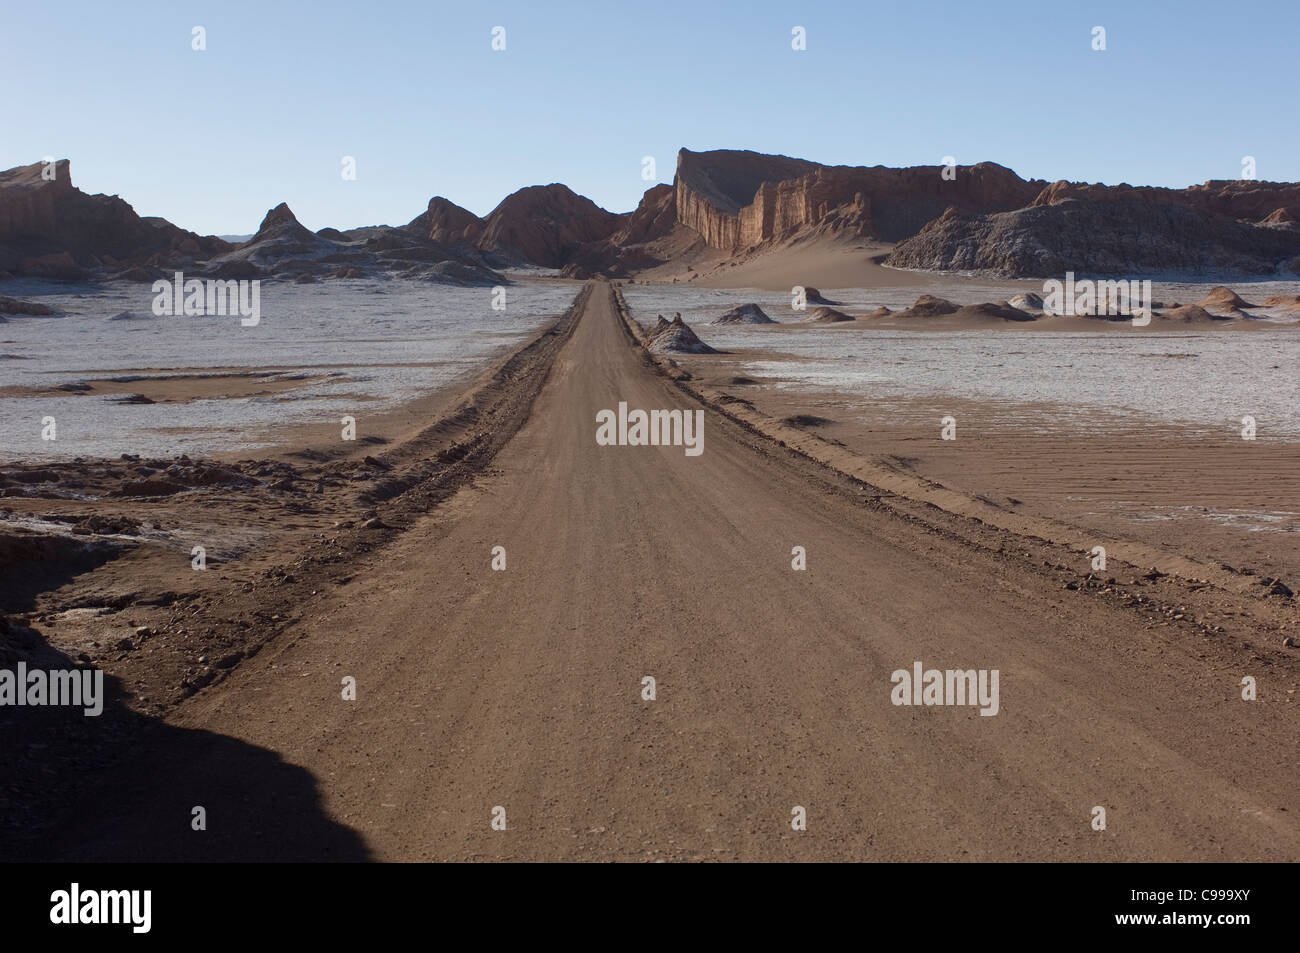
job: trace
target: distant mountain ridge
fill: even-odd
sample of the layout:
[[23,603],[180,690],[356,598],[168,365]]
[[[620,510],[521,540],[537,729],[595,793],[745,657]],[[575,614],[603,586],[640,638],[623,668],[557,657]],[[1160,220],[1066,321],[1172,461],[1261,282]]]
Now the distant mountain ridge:
[[1043,277],[1074,271],[1078,273],[1144,275],[1211,275],[1296,276],[1300,268],[1300,184],[1219,180],[1182,190],[1057,182],[1047,187],[1026,207],[995,213],[964,212],[953,208],[895,247],[885,263],[901,268],[985,273],[1006,277]]
[[528,266],[552,269],[571,277],[629,277],[679,260],[686,249],[702,250],[725,262],[794,242],[847,239],[895,244],[885,263],[900,268],[987,273],[1007,277],[1045,277],[1062,274],[1300,275],[1300,184],[1217,180],[1183,190],[1027,180],[997,163],[899,168],[828,166],[802,159],[737,150],[681,151],[672,183],[654,184],[631,213],[611,213],[560,183],[522,187],[482,218],[438,195],[407,225],[309,231],[283,203],[270,211],[256,234],[237,243],[186,231],[160,218],[141,218],[118,196],[88,195],[73,187],[68,160],[20,167],[0,173],[0,275],[79,278],[92,274],[145,280],[174,267],[234,276],[277,275],[305,280],[380,274],[462,283],[502,281],[501,269]]
[[229,248],[229,244],[213,236],[201,237],[157,217],[140,217],[129,204],[116,196],[86,194],[72,185],[69,160],[50,163],[40,162],[0,172],[0,272],[54,278],[76,278],[83,275],[85,266],[112,268],[122,262],[146,261],[155,256],[179,255],[208,256]]

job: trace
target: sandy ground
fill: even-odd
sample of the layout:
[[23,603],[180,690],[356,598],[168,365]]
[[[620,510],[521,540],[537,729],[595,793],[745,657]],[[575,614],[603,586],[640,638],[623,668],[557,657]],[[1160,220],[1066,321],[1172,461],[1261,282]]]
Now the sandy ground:
[[160,368],[134,368],[115,371],[112,375],[88,374],[85,379],[71,384],[41,387],[0,386],[0,397],[24,397],[80,394],[91,396],[121,395],[146,403],[178,403],[219,398],[234,399],[285,393],[327,378],[326,373],[307,373],[294,369],[266,369],[208,368],[198,372],[172,373]]
[[[940,484],[1014,513],[1031,513],[1093,531],[1100,537],[1133,539],[1173,553],[1192,554],[1267,577],[1300,580],[1300,443],[1276,439],[1248,441],[1206,429],[1116,415],[1091,414],[1082,426],[1077,407],[966,400],[956,397],[870,399],[806,389],[747,374],[744,366],[757,356],[771,359],[777,352],[739,352],[707,358],[683,356],[677,359],[705,385],[746,401],[762,412],[843,447],[884,468]],[[951,414],[959,422],[958,440],[940,440],[941,419]]]
[[[157,638],[228,615],[263,639],[161,719],[121,703],[81,743],[112,758],[24,749],[11,793],[28,773],[71,791],[66,822],[40,830],[22,846],[34,856],[69,859],[447,859],[1294,860],[1300,857],[1294,730],[1300,654],[1282,642],[1298,621],[1294,600],[1209,562],[1154,556],[1140,542],[1120,545],[1106,575],[1092,573],[1068,529],[887,468],[652,360],[630,335],[610,286],[594,282],[582,307],[479,386],[471,405],[383,455],[393,473],[362,484],[381,526],[293,539],[260,554],[275,565],[255,575],[238,561]],[[594,414],[621,401],[634,408],[705,408],[705,453],[691,458],[679,447],[597,447]],[[907,707],[890,704],[891,673],[920,661],[927,667],[1000,670],[1001,711],[984,718],[972,707]],[[54,816],[19,799],[7,817]],[[189,829],[192,806],[208,809],[207,831]],[[1241,700],[1242,676],[1258,678],[1258,700]],[[808,570],[791,570],[792,546],[806,547]],[[340,698],[343,676],[356,678],[357,701]],[[807,831],[791,830],[793,808],[807,809]],[[1089,825],[1096,805],[1107,808],[1107,830]],[[506,570],[491,569],[493,546],[507,551]],[[644,677],[656,679],[655,700],[643,698]]]
[[917,288],[919,293],[953,280],[886,268],[879,262],[892,248],[890,244],[857,240],[835,240],[815,239],[762,249],[747,256],[725,254],[700,244],[692,255],[677,254],[669,264],[643,272],[637,279],[673,283],[686,282],[712,288],[755,288],[787,291],[795,285],[829,288],[870,288],[904,286]]
[[[58,709],[0,709],[0,731],[13,731],[20,744],[3,750],[5,785],[0,788],[0,856],[25,856],[56,826],[94,769],[116,763],[124,745],[185,699],[221,680],[299,619],[299,605],[328,586],[346,584],[354,561],[380,544],[393,525],[377,518],[380,504],[390,521],[433,506],[479,469],[516,430],[559,345],[556,328],[574,319],[571,313],[468,381],[358,422],[357,440],[343,443],[337,427],[290,427],[278,435],[285,443],[274,453],[258,457],[86,460],[0,467],[0,668],[22,661],[48,668],[93,667],[103,670],[116,701],[99,720]],[[194,570],[193,546],[205,549],[204,571]]]

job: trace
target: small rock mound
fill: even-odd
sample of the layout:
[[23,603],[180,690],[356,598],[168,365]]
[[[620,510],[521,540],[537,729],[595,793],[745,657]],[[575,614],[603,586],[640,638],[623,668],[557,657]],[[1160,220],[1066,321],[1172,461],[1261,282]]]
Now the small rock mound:
[[1263,307],[1281,311],[1287,314],[1293,314],[1300,315],[1300,295],[1274,295],[1266,299]]
[[1014,295],[1007,303],[1012,307],[1027,312],[1041,312],[1043,309],[1043,299],[1041,295],[1031,292]]
[[811,287],[805,287],[805,300],[809,303],[825,305],[832,305],[837,303],[824,297],[817,288]]
[[1190,323],[1208,323],[1214,321],[1229,320],[1231,316],[1223,316],[1212,314],[1197,305],[1192,304],[1179,306],[1163,312],[1159,316],[1162,320],[1179,321]]
[[828,425],[834,422],[830,419],[815,415],[807,414],[798,414],[782,418],[781,422],[789,426],[802,427],[820,427]]
[[878,319],[891,316],[894,313],[887,307],[881,306],[861,317],[868,319]]
[[[430,265],[413,268],[402,274],[407,278],[446,284],[455,284],[465,286],[482,286],[504,284],[506,280],[504,276],[486,267],[480,267],[452,260],[447,260]],[[358,269],[352,268],[354,273],[345,277],[363,277]]]
[[743,324],[747,325],[770,324],[777,323],[765,313],[757,303],[747,303],[728,311],[711,323],[715,325],[730,325]]
[[854,321],[853,317],[845,313],[829,307],[818,307],[810,313],[803,323],[827,324]]
[[660,314],[659,320],[647,336],[646,348],[657,353],[713,354],[718,352],[700,340],[692,330],[682,320],[680,313],[676,313],[672,321],[667,323]]
[[982,303],[964,306],[953,312],[953,318],[982,320],[997,319],[1011,321],[1035,321],[1035,316],[1025,311],[1014,307],[1008,302],[998,302],[996,303]]
[[8,297],[0,296],[0,313],[5,313],[13,315],[49,316],[57,313],[48,306],[41,304]]
[[959,310],[958,306],[950,301],[923,293],[912,306],[899,312],[897,316],[906,318],[915,317],[936,317],[954,313]]
[[1246,308],[1258,307],[1247,302],[1230,289],[1224,286],[1216,286],[1201,300],[1195,304],[1208,311],[1215,312],[1241,311]]
[[129,535],[139,533],[141,529],[140,521],[128,516],[118,515],[103,515],[95,514],[83,518],[71,527],[71,532],[78,535]]

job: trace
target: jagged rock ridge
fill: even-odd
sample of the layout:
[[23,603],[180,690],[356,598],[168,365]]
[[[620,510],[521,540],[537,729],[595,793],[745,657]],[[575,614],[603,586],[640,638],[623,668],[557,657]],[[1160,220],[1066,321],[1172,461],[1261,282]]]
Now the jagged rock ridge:
[[1048,187],[1027,207],[1003,213],[971,213],[952,208],[894,249],[885,262],[899,268],[984,273],[1005,277],[1051,277],[1073,271],[1082,275],[1286,275],[1300,272],[1300,227],[1290,218],[1300,206],[1300,186],[1283,183],[1212,182],[1185,190],[1088,185],[1060,182]]
[[741,260],[749,253],[790,243],[842,238],[898,243],[885,263],[900,268],[991,273],[1002,277],[1051,277],[1065,273],[1137,276],[1236,274],[1291,276],[1300,272],[1300,184],[1218,180],[1183,190],[1027,180],[990,161],[946,170],[940,166],[906,168],[825,166],[807,160],[735,150],[681,151],[673,182],[652,186],[632,213],[613,214],[559,183],[526,187],[509,195],[484,219],[439,196],[407,225],[309,231],[283,203],[270,211],[255,236],[237,245],[185,231],[160,218],[141,218],[118,196],[86,195],[72,186],[68,161],[57,162],[49,179],[41,162],[0,173],[0,273],[79,278],[89,268],[145,282],[173,267],[233,278],[273,273],[307,281],[316,276],[385,273],[434,281],[501,282],[501,268],[530,265],[556,269],[568,277],[627,276],[699,253],[711,261]]
[[671,322],[667,321],[660,314],[656,323],[645,335],[645,345],[649,350],[658,353],[714,354],[718,351],[701,341],[695,333],[683,320],[678,312]]
[[80,278],[87,268],[114,267],[154,260],[203,258],[231,247],[216,237],[201,237],[159,218],[138,216],[130,205],[116,196],[86,194],[72,184],[69,160],[62,159],[49,166],[42,162],[0,172],[0,273],[57,278]]

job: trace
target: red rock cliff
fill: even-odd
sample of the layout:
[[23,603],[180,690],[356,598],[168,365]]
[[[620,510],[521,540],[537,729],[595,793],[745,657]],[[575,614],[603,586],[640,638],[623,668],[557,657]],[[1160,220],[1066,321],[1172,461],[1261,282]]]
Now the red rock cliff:
[[[201,237],[155,217],[141,218],[129,204],[116,196],[86,194],[72,185],[68,160],[55,162],[53,179],[43,178],[44,162],[0,172],[0,270],[37,274],[44,273],[29,262],[54,258],[84,266],[108,257],[122,262],[143,259],[161,252],[177,252],[188,255],[209,254],[228,249],[230,245],[214,237]],[[69,275],[72,268],[60,266]]]
[[680,150],[674,189],[678,221],[698,232],[710,246],[730,252],[810,233],[855,235],[893,241],[912,235],[951,206],[974,212],[1004,211],[1030,203],[1047,183],[1023,180],[1012,171],[990,162],[958,168],[954,180],[943,179],[941,166],[907,168],[824,166],[798,159],[727,150],[698,153]]
[[60,160],[53,166],[54,180],[46,180],[41,176],[46,167],[43,162],[19,167],[0,173],[0,241],[29,237],[38,237],[53,240],[56,236],[56,201],[72,191],[69,160]]
[[484,222],[471,212],[438,195],[429,201],[427,210],[405,227],[410,230],[441,244],[452,245],[462,242],[473,244],[481,237]]

